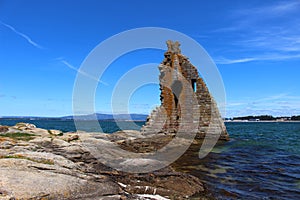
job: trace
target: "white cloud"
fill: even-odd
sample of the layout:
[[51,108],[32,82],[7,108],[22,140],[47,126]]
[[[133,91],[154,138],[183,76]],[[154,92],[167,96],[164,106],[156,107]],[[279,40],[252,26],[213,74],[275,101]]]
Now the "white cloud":
[[299,5],[300,7],[300,2],[298,0],[296,1],[284,1],[276,3],[272,5],[263,7],[258,9],[257,12],[260,12],[262,14],[266,14],[266,13],[274,15],[277,15],[288,14],[292,12],[298,11]]
[[274,95],[263,97],[258,99],[252,98],[243,101],[237,102],[228,102],[226,109],[227,117],[243,116],[250,115],[264,115],[266,114],[276,116],[283,116],[300,115],[300,96],[292,96],[287,93],[280,93]]
[[286,93],[282,93],[278,94],[262,98],[254,100],[256,101],[254,102],[261,102],[270,101],[282,99],[288,97],[288,94]]
[[263,13],[267,11],[271,13],[282,14],[293,11],[297,11],[300,5],[300,2],[298,1],[293,1],[287,2],[289,1],[284,1],[269,7],[265,7],[261,9]]
[[23,33],[18,31],[12,26],[1,21],[0,20],[0,24],[1,24],[6,27],[8,28],[15,33],[25,39],[28,43],[37,48],[42,49],[43,49],[43,47],[35,42],[27,35]]
[[244,102],[229,102],[231,103],[227,103],[226,106],[229,107],[234,107],[248,104]]
[[256,58],[246,58],[234,59],[222,58],[220,59],[214,59],[214,61],[218,64],[231,64],[242,63],[249,62],[257,60]]
[[[293,0],[295,1],[290,1],[274,2],[273,4],[263,5],[264,6],[259,6],[243,9],[236,10],[233,14],[233,15],[238,16],[248,17],[248,20],[251,21],[262,20],[267,18],[280,17],[283,15],[290,14],[298,11],[300,6],[300,2],[297,0]],[[261,2],[260,5],[262,5]],[[263,17],[265,18],[260,18]]]
[[[297,12],[300,8],[300,1],[284,1],[280,2],[276,2],[261,6],[262,4],[246,8],[231,10],[228,16],[228,20],[232,25],[214,30],[211,33],[223,34],[224,39],[221,41],[228,46],[226,50],[222,52],[224,57],[215,59],[217,64],[227,64],[244,63],[256,61],[275,61],[295,59],[300,59],[300,27],[299,12]],[[229,52],[233,55],[225,55]]]
[[283,31],[279,29],[281,28],[271,28],[268,30],[262,30],[258,31],[258,30],[253,33],[250,33],[247,38],[243,38],[234,42],[233,44],[237,46],[243,46],[241,47],[246,48],[249,50],[253,49],[256,50],[260,50],[272,52],[289,53],[295,53],[300,52],[300,29],[296,27],[291,28],[290,26]]
[[97,82],[101,83],[105,85],[108,85],[106,82],[102,81],[91,75],[79,69],[78,69],[66,61],[64,60],[60,60],[62,63],[71,69],[87,77],[97,81]]
[[221,64],[225,65],[229,64],[246,63],[256,61],[278,61],[285,60],[296,59],[300,58],[300,54],[295,54],[293,55],[265,55],[267,56],[260,55],[256,56],[258,57],[246,58],[238,58],[234,59],[224,58],[217,58],[213,60],[217,63],[215,64]]

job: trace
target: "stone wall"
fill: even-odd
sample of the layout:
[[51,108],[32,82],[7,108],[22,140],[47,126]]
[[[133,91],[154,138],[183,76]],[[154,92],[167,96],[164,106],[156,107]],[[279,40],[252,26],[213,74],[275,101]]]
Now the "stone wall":
[[215,101],[210,94],[208,89],[202,78],[199,75],[196,67],[189,62],[188,58],[181,54],[180,45],[178,42],[167,41],[168,49],[164,56],[165,58],[159,66],[160,76],[159,76],[161,95],[160,94],[161,106],[154,109],[147,119],[146,123],[141,130],[143,134],[153,134],[158,133],[175,134],[179,131],[188,133],[193,132],[197,132],[196,138],[201,139],[208,133],[212,135],[216,134],[221,134],[220,139],[228,140],[229,137]]

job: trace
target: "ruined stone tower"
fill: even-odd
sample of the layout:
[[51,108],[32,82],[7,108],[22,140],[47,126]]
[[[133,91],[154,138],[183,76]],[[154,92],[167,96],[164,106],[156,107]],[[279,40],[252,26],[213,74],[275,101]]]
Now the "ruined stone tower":
[[180,46],[179,42],[173,42],[169,40],[167,43],[168,49],[164,55],[165,58],[159,66],[160,76],[159,76],[161,95],[160,94],[161,105],[152,111],[152,113],[148,116],[146,124],[143,126],[141,131],[145,134],[165,133],[166,134],[176,134],[178,131],[187,133],[192,132],[196,132],[196,139],[204,138],[205,134],[216,135],[220,134],[220,139],[227,140],[229,139],[224,123],[221,117],[215,101],[210,94],[208,89],[202,78],[199,75],[196,67],[189,62],[188,58],[181,54]]

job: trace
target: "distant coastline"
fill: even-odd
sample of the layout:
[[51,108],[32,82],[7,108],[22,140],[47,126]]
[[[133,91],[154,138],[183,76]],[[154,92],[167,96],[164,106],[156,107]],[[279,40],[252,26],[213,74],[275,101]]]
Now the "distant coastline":
[[300,115],[288,116],[281,116],[275,117],[271,115],[264,115],[254,116],[250,115],[250,116],[237,117],[229,118],[224,118],[225,122],[300,122]]
[[[115,115],[111,114],[107,114],[95,113],[95,114],[75,116],[52,117],[29,116],[0,116],[0,120],[25,120],[29,121],[34,120],[38,120],[61,121],[72,121],[75,119],[78,121],[94,121],[95,119],[99,121],[135,121],[139,122],[146,121],[148,116],[147,114],[117,114]],[[223,118],[225,122],[300,122],[300,115],[288,116],[283,116],[275,117],[271,115],[260,115],[258,116],[247,116],[227,118]]]
[[97,113],[93,114],[85,115],[71,116],[73,115],[58,117],[51,117],[31,116],[4,116],[0,117],[0,120],[35,120],[64,121],[71,121],[75,119],[81,121],[92,121],[96,120],[107,121],[146,121],[148,115],[144,114],[134,114],[136,113],[130,114],[118,114],[112,115],[114,114],[108,114]]
[[294,120],[278,121],[274,120],[256,121],[240,120],[225,120],[226,123],[245,123],[243,122],[252,123],[275,123],[273,122],[278,123],[284,123],[295,122],[299,123],[300,121],[298,120]]

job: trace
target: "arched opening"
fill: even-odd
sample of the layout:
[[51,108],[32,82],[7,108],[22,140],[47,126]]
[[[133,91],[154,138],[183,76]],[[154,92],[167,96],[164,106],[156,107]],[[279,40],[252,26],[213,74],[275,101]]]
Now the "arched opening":
[[178,101],[180,94],[182,90],[182,83],[180,81],[176,80],[177,81],[174,81],[171,87],[173,93],[175,105],[176,108],[178,105]]

